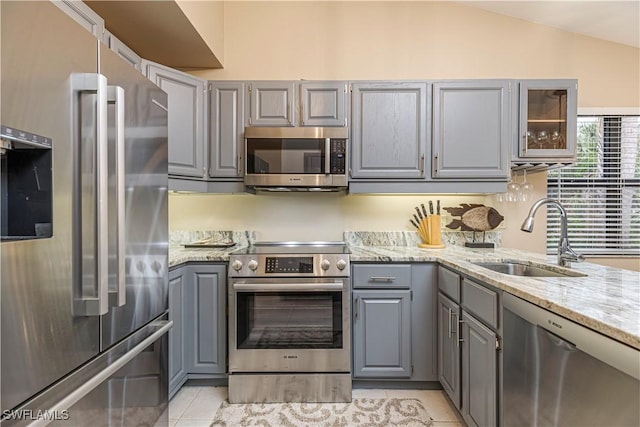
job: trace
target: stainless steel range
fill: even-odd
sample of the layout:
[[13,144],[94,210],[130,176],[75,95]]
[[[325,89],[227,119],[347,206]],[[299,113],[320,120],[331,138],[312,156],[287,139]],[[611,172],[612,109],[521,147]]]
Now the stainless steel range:
[[229,403],[274,402],[351,402],[350,314],[349,253],[343,243],[314,242],[310,243],[282,242],[255,243],[244,253],[232,255],[230,260],[229,283]]

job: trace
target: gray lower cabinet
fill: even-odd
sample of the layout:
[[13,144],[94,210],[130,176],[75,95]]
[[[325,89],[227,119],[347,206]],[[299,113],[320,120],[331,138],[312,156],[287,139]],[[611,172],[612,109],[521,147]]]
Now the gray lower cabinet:
[[437,293],[436,280],[436,266],[432,264],[353,264],[353,308],[352,312],[353,338],[353,379],[394,379],[416,381],[437,381],[438,375],[437,367],[436,304]]
[[206,134],[207,105],[204,101],[207,81],[195,77],[189,74],[152,62],[144,61],[145,73],[149,79],[166,92],[168,96],[168,171],[170,176],[186,177],[204,179],[206,174],[205,162],[207,157]]
[[185,382],[187,378],[187,373],[185,367],[185,357],[186,313],[184,305],[186,301],[186,283],[187,279],[185,273],[186,267],[180,267],[169,272],[169,320],[173,321],[173,326],[170,330],[168,335],[169,343],[169,397],[173,396]]
[[496,426],[498,410],[498,385],[499,347],[498,333],[501,329],[498,321],[499,305],[499,294],[493,290],[443,267],[439,267],[438,278],[440,292],[438,296],[438,362],[439,379],[443,388],[458,409],[468,426]]
[[221,374],[226,372],[226,265],[194,265],[188,267],[189,280],[185,308],[188,312],[186,327],[189,332],[185,337],[186,359],[186,369],[189,374]]
[[352,110],[352,164],[351,177],[355,179],[361,178],[388,179],[424,179],[427,167],[427,144],[429,132],[427,126],[429,85],[425,82],[360,82],[352,84],[351,104]]
[[353,292],[354,316],[353,328],[354,342],[353,354],[354,360],[354,378],[368,377],[381,378],[409,378],[411,374],[411,290],[361,290]]
[[460,351],[459,330],[458,325],[460,317],[460,306],[441,293],[438,294],[438,365],[439,373],[438,378],[443,388],[457,409],[461,409]]
[[246,82],[215,82],[211,81],[209,85],[210,91],[209,104],[210,116],[209,169],[208,174],[210,178],[234,178],[241,181],[243,176],[244,156],[245,97],[246,89]]
[[439,82],[433,83],[433,140],[432,177],[438,179],[491,179],[508,180],[510,168],[511,132],[511,82],[507,80],[470,80],[472,81]]
[[307,81],[299,83],[300,102],[299,107],[300,126],[337,127],[347,126],[347,83],[339,81],[330,81],[312,82]]
[[496,346],[497,338],[496,334],[467,312],[463,311],[461,328],[462,348],[462,415],[468,426],[495,426],[497,419],[497,351]]
[[294,126],[295,122],[295,82],[291,81],[256,81],[248,83],[249,105],[249,126]]
[[169,333],[169,397],[173,396],[187,379],[222,378],[226,372],[226,264],[189,264],[170,270],[169,275],[169,318],[175,323]]

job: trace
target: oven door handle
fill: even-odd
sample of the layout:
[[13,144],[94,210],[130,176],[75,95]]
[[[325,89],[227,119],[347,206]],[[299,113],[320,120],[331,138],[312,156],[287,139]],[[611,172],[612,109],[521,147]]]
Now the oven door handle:
[[249,283],[242,281],[238,282],[234,282],[232,286],[235,291],[268,291],[272,292],[285,291],[312,291],[343,290],[344,286],[342,282],[303,283]]

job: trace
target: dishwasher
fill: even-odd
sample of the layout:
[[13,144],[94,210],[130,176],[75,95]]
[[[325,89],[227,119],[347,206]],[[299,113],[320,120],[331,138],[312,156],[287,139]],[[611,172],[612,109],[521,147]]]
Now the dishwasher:
[[581,426],[640,426],[640,351],[566,319],[505,292],[503,300],[504,311],[503,356],[503,397],[502,414],[503,426]]

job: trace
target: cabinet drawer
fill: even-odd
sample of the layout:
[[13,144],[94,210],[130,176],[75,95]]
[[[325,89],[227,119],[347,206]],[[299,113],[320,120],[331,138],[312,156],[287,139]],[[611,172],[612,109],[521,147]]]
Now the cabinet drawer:
[[462,305],[481,319],[494,328],[498,328],[498,297],[497,293],[487,288],[468,279],[463,279],[462,284]]
[[451,298],[456,302],[460,302],[460,277],[458,274],[451,271],[443,267],[438,267],[438,284],[439,290]]
[[411,265],[407,264],[405,265],[382,264],[378,265],[353,265],[353,288],[410,288],[411,282]]

